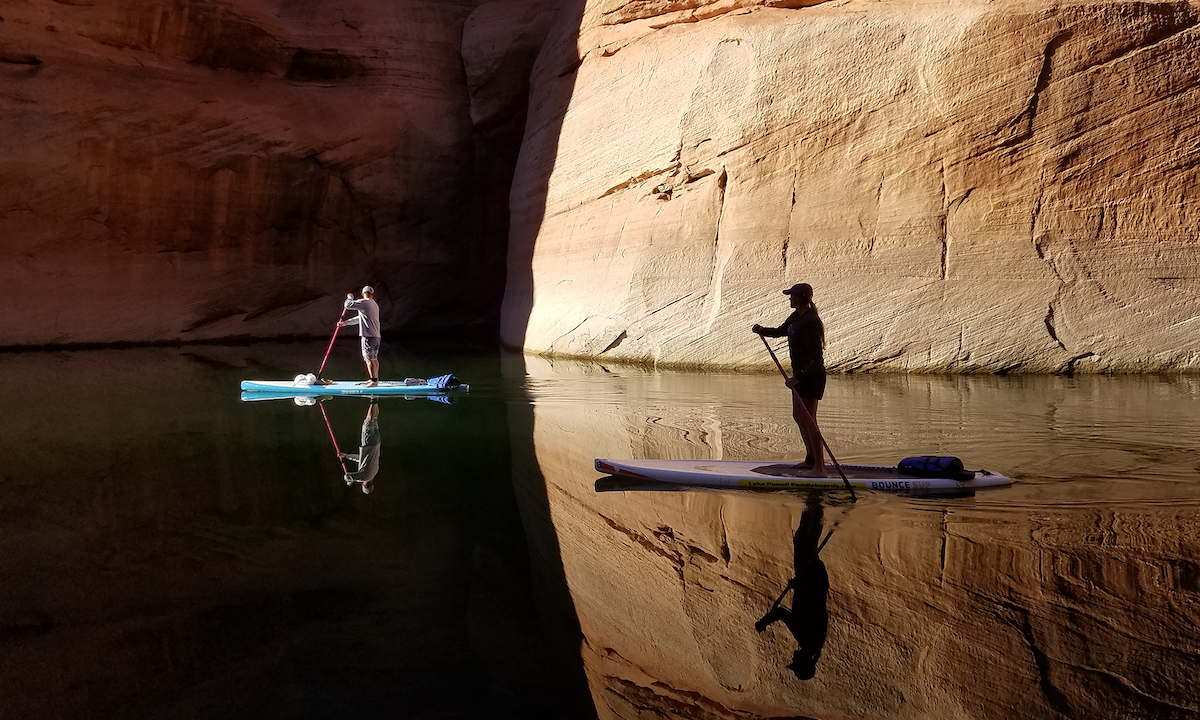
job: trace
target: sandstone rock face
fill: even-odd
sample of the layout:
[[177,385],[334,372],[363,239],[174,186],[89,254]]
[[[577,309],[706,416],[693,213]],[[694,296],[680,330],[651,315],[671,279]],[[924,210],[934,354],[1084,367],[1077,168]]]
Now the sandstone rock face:
[[[983,378],[833,378],[824,429],[841,460],[882,462],[880,447],[904,453],[942,441],[972,465],[1001,469],[1021,479],[1014,487],[968,498],[911,500],[866,492],[851,506],[843,493],[763,493],[705,490],[678,492],[597,492],[593,457],[736,459],[796,457],[798,441],[779,382],[765,376],[644,373],[533,358],[512,373],[526,380],[531,402],[509,405],[517,484],[526,499],[526,516],[548,515],[553,530],[527,531],[534,556],[561,558],[562,577],[583,634],[582,653],[600,719],[796,717],[910,718],[1191,717],[1200,703],[1200,690],[1189,679],[1199,672],[1200,573],[1196,564],[1194,457],[1164,445],[1152,470],[1138,456],[1155,442],[1150,430],[1131,443],[1118,428],[1103,438],[1074,436],[1079,427],[1101,427],[1117,404],[1139,423],[1186,416],[1200,389],[1191,377],[1119,394],[1109,378],[1036,378],[1037,383]],[[754,627],[796,572],[797,528],[810,521],[817,504],[816,537],[833,532],[819,555],[829,576],[827,596],[800,625],[828,624],[814,678],[801,681],[786,668],[798,641],[779,623],[758,634]],[[1055,455],[1020,450],[1043,443],[1049,432],[1057,438]],[[586,391],[592,400],[585,409],[564,400]],[[1001,405],[1006,409],[987,426],[980,422]]]
[[748,329],[754,322],[777,325],[789,312],[780,290],[800,280],[812,283],[828,332],[827,362],[833,369],[1010,372],[1200,370],[1200,127],[1200,30],[1196,8],[1186,2],[870,2],[859,0],[786,8],[747,3],[592,2],[562,14],[535,67],[529,120],[512,194],[512,226],[501,338],[532,352],[692,365],[749,366],[769,362]]
[[7,108],[0,122],[0,345],[126,341],[192,340],[218,337],[324,333],[331,329],[343,294],[368,282],[376,286],[390,330],[493,323],[504,280],[473,232],[469,211],[474,143],[461,56],[462,26],[476,3],[354,0],[334,5],[316,0],[52,2],[6,3],[0,25],[0,83]]
[[[477,217],[474,245],[481,266],[489,268],[494,275],[488,281],[500,286],[503,282],[510,217],[508,207],[513,173],[521,146],[527,114],[530,75],[533,64],[559,10],[559,0],[495,0],[479,6],[468,18],[463,29],[462,56],[470,102],[470,119],[475,133],[478,159],[471,177],[472,196],[470,204]],[[492,294],[488,316],[493,331],[498,320],[501,295]]]

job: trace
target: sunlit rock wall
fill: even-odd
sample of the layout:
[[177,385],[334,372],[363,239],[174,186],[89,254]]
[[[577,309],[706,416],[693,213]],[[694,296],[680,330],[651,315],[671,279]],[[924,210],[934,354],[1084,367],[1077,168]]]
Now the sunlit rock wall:
[[[1022,479],[1013,487],[965,498],[912,500],[864,492],[853,506],[842,492],[823,493],[821,534],[833,532],[820,555],[829,576],[827,635],[813,680],[800,681],[785,667],[798,643],[781,624],[758,634],[753,627],[795,574],[793,537],[808,502],[802,494],[698,490],[679,492],[596,492],[592,458],[752,459],[796,457],[798,442],[779,383],[757,378],[655,374],[530,359],[522,370],[532,403],[510,405],[515,455],[541,474],[514,475],[527,505],[536,497],[553,527],[529,534],[533,554],[561,557],[562,577],[583,635],[581,650],[599,717],[607,719],[793,717],[911,718],[1192,717],[1200,703],[1193,677],[1199,672],[1200,575],[1197,571],[1196,503],[1190,482],[1194,458],[1165,444],[1151,471],[1136,452],[1122,453],[1120,429],[1099,440],[1072,439],[1073,429],[1105,422],[1105,386],[959,384],[939,377],[870,385],[865,378],[831,383],[831,412],[821,424],[843,460],[882,462],[880,447],[904,453],[957,450],[969,464],[1003,470]],[[1122,397],[1137,417],[1186,411],[1197,388],[1165,385]],[[981,419],[1000,404],[1013,409],[994,421],[1012,435],[982,442]],[[1010,450],[1035,445],[1060,425],[1063,436],[1053,457]],[[583,406],[568,399],[602,386],[587,375],[604,375],[604,394]],[[1057,420],[1046,427],[1020,420],[1051,413]],[[1150,481],[1146,476],[1184,479],[1184,483]],[[1114,477],[1130,461],[1132,472]]]
[[589,1],[578,23],[566,12],[535,67],[530,117],[512,194],[512,232],[502,330],[504,342],[536,352],[687,364],[750,365],[767,361],[748,329],[752,323],[778,324],[789,312],[779,291],[797,281],[811,282],[828,329],[828,362],[836,368],[950,371],[1140,371],[1200,367],[1200,164],[1200,34],[1196,7],[1186,2],[894,2],[686,3]]
[[461,49],[463,26],[476,1],[451,1],[185,0],[66,2],[33,0],[4,4],[0,16],[0,89],[5,99],[0,131],[0,345],[159,340],[327,333],[336,319],[342,294],[369,282],[376,286],[388,329],[483,325],[494,322],[503,282],[503,245],[486,247],[472,229],[473,137]]

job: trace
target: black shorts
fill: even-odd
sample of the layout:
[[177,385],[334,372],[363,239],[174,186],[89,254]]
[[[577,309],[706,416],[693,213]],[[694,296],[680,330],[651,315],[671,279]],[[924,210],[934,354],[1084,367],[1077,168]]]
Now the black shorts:
[[796,375],[796,381],[795,388],[800,397],[805,398],[809,398],[822,399],[826,385],[827,373],[822,369],[817,371],[811,371]]

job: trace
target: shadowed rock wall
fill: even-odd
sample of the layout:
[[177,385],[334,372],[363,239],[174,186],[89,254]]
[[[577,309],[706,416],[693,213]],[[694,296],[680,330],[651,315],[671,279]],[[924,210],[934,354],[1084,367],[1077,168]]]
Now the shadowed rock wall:
[[339,312],[339,297],[367,282],[376,286],[390,330],[493,325],[503,285],[503,246],[486,245],[472,232],[471,183],[476,154],[461,56],[462,27],[475,2],[265,0],[68,3],[36,0],[4,5],[0,27],[0,81],[6,110],[0,121],[0,345],[194,339],[326,333]]
[[1194,121],[1200,102],[1200,30],[1195,7],[1186,2],[867,2],[761,4],[744,2],[670,3],[587,1],[580,26],[556,28],[534,74],[532,108],[512,195],[512,232],[502,331],[504,342],[536,352],[682,364],[753,365],[767,361],[747,330],[754,321],[775,325],[789,312],[779,290],[797,281],[811,282],[829,331],[828,361],[834,368],[942,371],[1143,371],[1199,367],[1200,211],[1197,204],[1200,133]]

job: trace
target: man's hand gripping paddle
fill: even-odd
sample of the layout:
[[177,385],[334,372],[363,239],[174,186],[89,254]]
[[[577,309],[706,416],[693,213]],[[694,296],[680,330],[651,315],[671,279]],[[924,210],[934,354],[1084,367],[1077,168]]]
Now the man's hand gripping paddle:
[[[789,386],[799,406],[803,409],[808,421],[844,482],[847,489],[850,493],[852,502],[857,502],[855,493],[844,471],[829,447],[823,436],[795,387]],[[763,335],[759,336],[787,384],[791,380],[782,366],[775,353]]]

